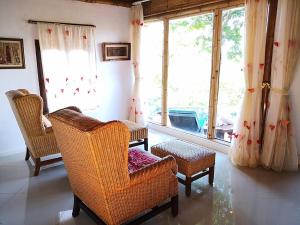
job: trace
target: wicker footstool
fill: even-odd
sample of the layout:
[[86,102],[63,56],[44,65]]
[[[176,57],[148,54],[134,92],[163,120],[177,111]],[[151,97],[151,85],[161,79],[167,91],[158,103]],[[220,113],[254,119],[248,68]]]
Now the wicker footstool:
[[178,165],[178,171],[186,176],[186,179],[184,180],[178,176],[178,181],[186,186],[186,195],[190,197],[191,191],[191,183],[196,180],[206,175],[209,175],[208,180],[210,185],[213,185],[214,175],[215,153],[203,147],[191,144],[178,140],[170,140],[172,141],[165,142],[151,147],[151,153],[155,155],[160,157],[164,157],[168,155],[172,155],[175,158]]
[[147,152],[148,150],[148,128],[143,126],[139,125],[138,124],[128,120],[123,120],[120,122],[123,122],[129,128],[130,132],[130,142],[129,147],[132,147],[140,145],[144,145],[144,148]]

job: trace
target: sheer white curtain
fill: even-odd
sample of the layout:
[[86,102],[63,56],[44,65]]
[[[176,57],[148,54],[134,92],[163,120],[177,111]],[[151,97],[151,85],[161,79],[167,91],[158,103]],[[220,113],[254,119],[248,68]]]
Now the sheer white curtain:
[[140,72],[140,61],[141,39],[141,32],[143,24],[143,8],[141,4],[139,4],[132,7],[131,11],[132,15],[131,21],[132,39],[132,61],[134,77],[135,77],[134,83],[133,94],[131,100],[129,118],[132,121],[141,124],[145,124],[146,122],[144,114],[144,108],[145,104],[144,99],[142,93],[142,76]]
[[44,23],[38,23],[38,33],[41,51],[44,76],[49,110],[53,111],[66,106],[74,105],[84,110],[90,110],[98,107],[97,94],[97,89],[98,77],[96,71],[96,57],[94,33],[94,28],[87,26],[80,26]]
[[246,13],[246,37],[245,44],[246,42],[245,57],[245,87],[246,87],[238,123],[233,134],[233,142],[230,156],[233,163],[237,165],[243,166],[256,167],[259,163],[260,130],[259,123],[260,122],[261,86],[264,69],[265,45],[266,36],[267,14],[267,0],[254,1],[246,1],[245,7]]
[[274,42],[271,85],[270,100],[270,104],[267,115],[263,148],[261,159],[263,166],[279,171],[286,170],[297,170],[298,168],[297,148],[293,131],[293,124],[290,120],[290,110],[293,110],[293,107],[289,101],[289,90],[294,78],[296,63],[299,55],[300,47],[300,0],[278,0],[278,6]]

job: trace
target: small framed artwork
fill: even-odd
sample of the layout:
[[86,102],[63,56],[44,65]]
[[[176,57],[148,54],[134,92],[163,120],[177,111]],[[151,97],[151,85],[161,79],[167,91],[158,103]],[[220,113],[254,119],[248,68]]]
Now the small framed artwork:
[[23,39],[9,38],[1,38],[0,36],[0,69],[21,69],[25,68],[24,50],[23,45]]
[[129,43],[102,43],[102,49],[103,57],[103,61],[120,60],[130,60],[131,58],[131,44]]

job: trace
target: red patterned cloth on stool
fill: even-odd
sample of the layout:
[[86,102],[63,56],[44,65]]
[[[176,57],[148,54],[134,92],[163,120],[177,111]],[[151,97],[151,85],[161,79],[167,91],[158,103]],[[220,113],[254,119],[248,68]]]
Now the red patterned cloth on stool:
[[128,150],[128,169],[129,173],[132,173],[138,170],[154,163],[155,163],[160,160],[160,158],[149,153],[144,151],[137,148],[133,148]]

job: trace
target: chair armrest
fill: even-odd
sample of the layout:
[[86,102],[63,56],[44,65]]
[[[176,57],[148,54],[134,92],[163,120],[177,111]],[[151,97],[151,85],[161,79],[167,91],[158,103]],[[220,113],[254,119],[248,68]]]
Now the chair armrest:
[[48,114],[44,115],[42,115],[42,123],[45,129],[45,132],[47,132],[47,129],[51,127],[52,127],[52,125],[49,119]]
[[178,169],[176,162],[176,161],[173,156],[166,156],[159,161],[155,163],[145,167],[144,168],[130,174],[130,185],[134,185],[136,184],[145,182],[147,180],[157,176],[160,174],[165,173],[168,171],[173,172],[174,176],[175,174],[176,176]]

